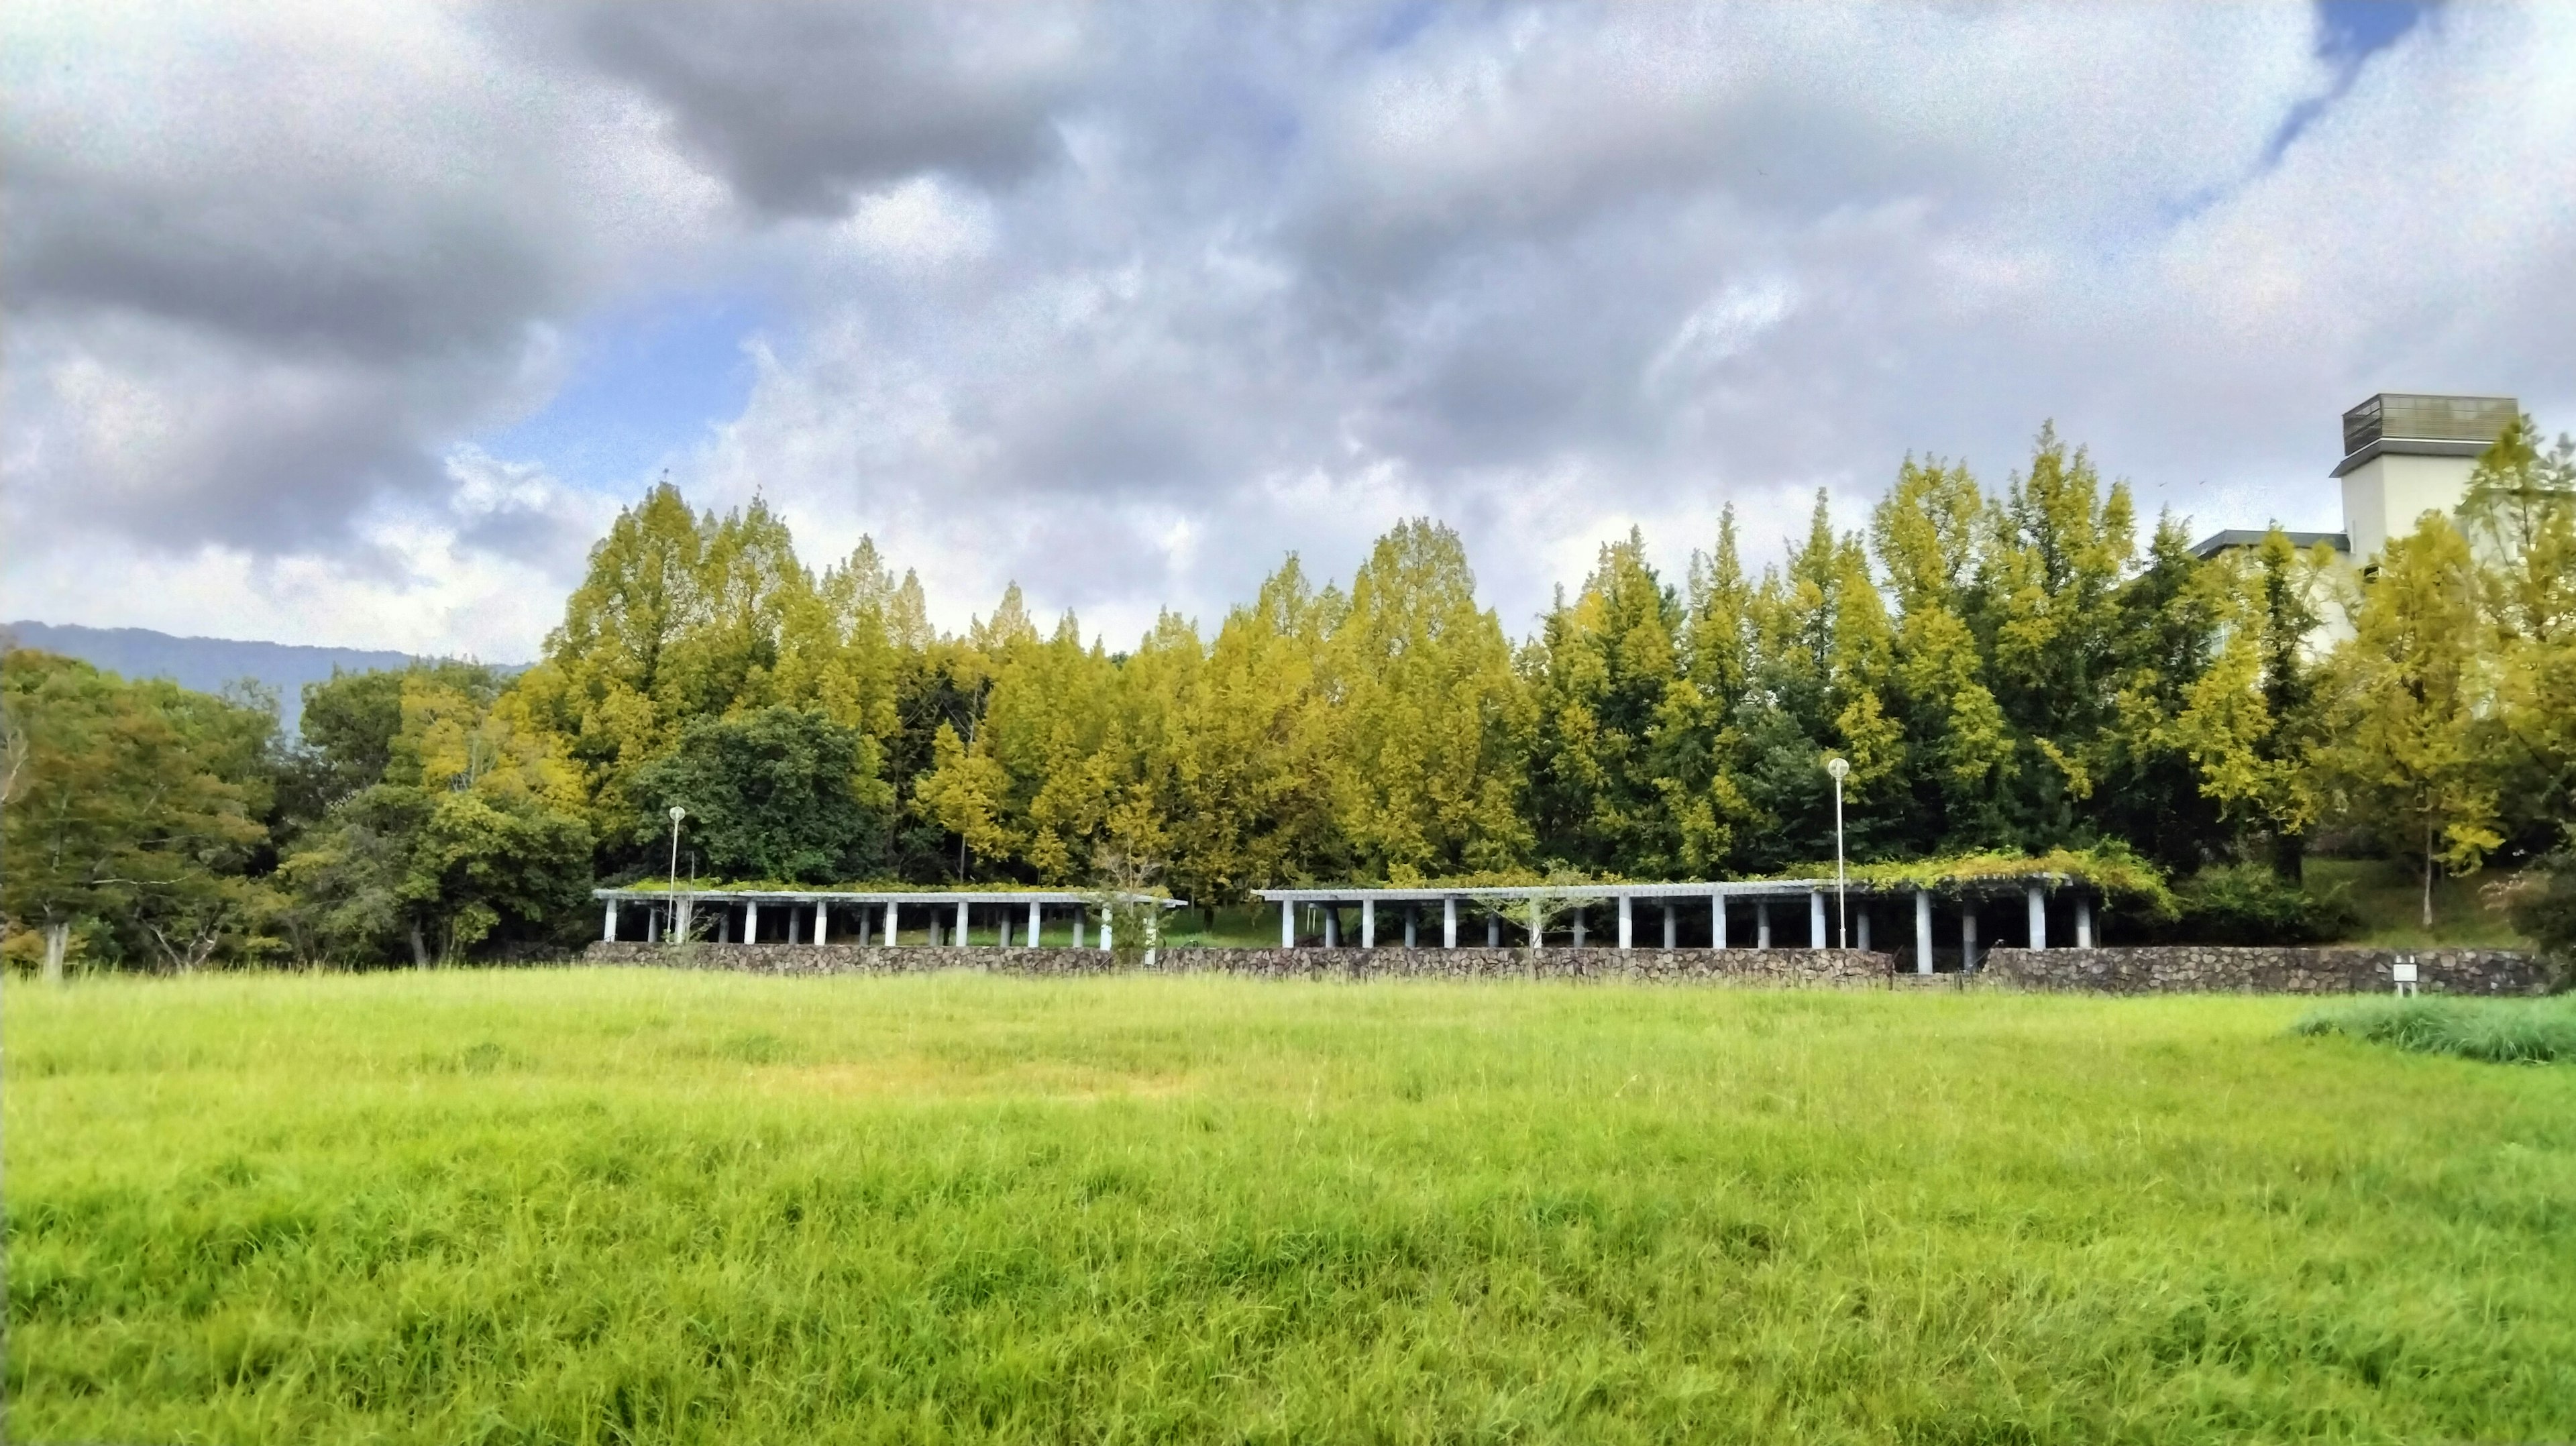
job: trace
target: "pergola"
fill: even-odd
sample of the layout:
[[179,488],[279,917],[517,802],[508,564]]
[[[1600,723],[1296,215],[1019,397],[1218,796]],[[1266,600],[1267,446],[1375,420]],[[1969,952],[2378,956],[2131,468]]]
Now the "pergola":
[[[1635,948],[1635,912],[1639,901],[1660,905],[1664,949],[1677,948],[1681,911],[1706,909],[1712,950],[1728,947],[1731,905],[1751,905],[1755,949],[1772,948],[1771,906],[1803,899],[1808,912],[1808,948],[1828,948],[1828,910],[1839,885],[1829,878],[1620,884],[1541,884],[1506,886],[1383,888],[1330,887],[1258,890],[1257,897],[1281,906],[1281,948],[1298,948],[1296,909],[1305,905],[1321,910],[1324,947],[1341,947],[1339,909],[1355,905],[1359,912],[1359,948],[1376,948],[1377,909],[1384,904],[1400,909],[1404,947],[1418,947],[1418,929],[1424,906],[1439,904],[1442,949],[1458,948],[1460,905],[1480,906],[1486,921],[1486,947],[1499,947],[1505,917],[1520,921],[1532,940],[1542,939],[1552,913],[1570,911],[1573,942],[1579,948],[1586,942],[1585,906],[1616,902],[1618,949]],[[2062,874],[1984,876],[1942,886],[1942,893],[1988,897],[2020,892],[2026,897],[2028,947],[2048,948],[2047,889],[2073,882]],[[1840,886],[1851,897],[1883,899],[1912,893],[1916,972],[1933,973],[1933,888],[1853,882]],[[2075,894],[2073,922],[2076,948],[2092,948],[2093,922],[2090,894]],[[1963,908],[1960,927],[1963,958],[1975,956],[1977,914]],[[1864,907],[1850,948],[1870,949],[1870,914]]]
[[[683,889],[629,887],[594,889],[593,898],[604,901],[603,942],[619,941],[622,904],[644,904],[643,942],[659,942],[668,932],[686,936],[702,913],[713,912],[717,944],[773,942],[870,945],[873,935],[893,947],[906,917],[924,920],[931,945],[966,946],[974,912],[995,923],[1000,944],[1009,946],[1015,917],[1025,911],[1026,947],[1039,947],[1048,910],[1070,911],[1072,948],[1084,947],[1086,917],[1094,910],[1100,911],[1099,948],[1111,949],[1114,937],[1108,907],[1121,904],[1179,908],[1183,903],[1156,895],[1125,893],[1108,895],[1060,890],[908,890]],[[783,940],[763,941],[764,914]],[[847,935],[836,938],[832,928],[836,914],[846,920]],[[940,938],[942,915],[953,915],[953,927],[945,941]],[[738,917],[742,926],[738,939],[732,926]],[[1148,944],[1155,931],[1148,915]]]

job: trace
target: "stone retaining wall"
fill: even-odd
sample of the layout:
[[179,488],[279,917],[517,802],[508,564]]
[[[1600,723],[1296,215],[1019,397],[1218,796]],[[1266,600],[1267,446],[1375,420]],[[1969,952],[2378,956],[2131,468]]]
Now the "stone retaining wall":
[[[2419,963],[2419,988],[2427,994],[2533,995],[2548,992],[2556,976],[2542,960],[2511,951],[2456,949],[2405,951],[2349,948],[2160,946],[2052,950],[1993,949],[1976,976],[1911,974],[1890,954],[1852,950],[1551,948],[1541,951],[1477,948],[1166,948],[1158,951],[1150,972],[1343,981],[1378,978],[1531,979],[1946,989],[1962,986],[2100,993],[2388,993],[2401,952]],[[757,944],[671,946],[623,942],[591,944],[584,962],[710,969],[789,975],[924,973],[955,969],[1040,977],[1120,973],[1115,955],[1097,949]]]
[[2469,949],[2395,950],[2370,948],[2161,946],[2034,950],[1997,948],[1985,956],[1978,978],[1989,985],[2030,990],[2127,994],[2176,992],[2329,994],[2393,992],[2393,965],[2402,954],[2418,963],[2419,991],[2428,994],[2530,995],[2548,992],[2554,974],[2541,960],[2517,952]]
[[[1893,956],[1852,950],[1680,950],[1551,947],[1543,951],[1477,948],[1179,948],[1158,949],[1152,973],[1216,973],[1251,977],[1348,981],[1377,978],[1530,979],[1885,987],[1895,972]],[[758,944],[697,944],[676,949],[662,944],[601,942],[588,946],[583,960],[597,964],[652,965],[791,975],[923,973],[954,969],[1043,977],[1106,974],[1121,971],[1115,955],[1099,949]]]

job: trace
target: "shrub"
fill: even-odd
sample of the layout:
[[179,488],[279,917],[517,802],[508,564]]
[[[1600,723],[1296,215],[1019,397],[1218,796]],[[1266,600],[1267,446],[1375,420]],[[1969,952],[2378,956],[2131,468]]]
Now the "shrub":
[[2561,851],[2537,862],[2506,881],[2500,892],[2513,928],[2562,961],[2576,955],[2576,852]]
[[2303,1036],[2343,1035],[2417,1052],[2446,1054],[2494,1063],[2542,1063],[2576,1060],[2576,1009],[2563,999],[2528,1001],[2474,1001],[2431,998],[2360,1001],[2312,1011],[2295,1023],[2292,1033]]
[[2358,917],[2339,889],[2320,895],[2285,880],[2263,864],[2244,864],[2206,869],[2177,891],[2178,918],[2155,932],[2174,941],[2222,944],[2311,944],[2347,937],[2358,927]]

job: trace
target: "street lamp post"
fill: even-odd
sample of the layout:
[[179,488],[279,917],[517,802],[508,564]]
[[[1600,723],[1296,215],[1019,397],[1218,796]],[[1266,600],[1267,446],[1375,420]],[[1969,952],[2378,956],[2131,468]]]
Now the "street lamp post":
[[681,821],[685,816],[685,808],[674,803],[668,811],[672,826],[669,872],[669,896],[673,925],[673,942],[678,942],[678,935],[685,926],[676,887],[676,861]]
[[1848,762],[1839,756],[1828,760],[1827,769],[1833,781],[1835,804],[1837,875],[1838,947],[1849,947],[1849,933],[1844,838],[1842,784],[1849,770]]

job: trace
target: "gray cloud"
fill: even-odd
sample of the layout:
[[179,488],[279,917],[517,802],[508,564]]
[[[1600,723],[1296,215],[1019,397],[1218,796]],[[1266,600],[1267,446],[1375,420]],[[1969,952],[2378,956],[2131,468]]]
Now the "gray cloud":
[[[2045,418],[2202,524],[2333,522],[2333,414],[2383,386],[2511,390],[2571,426],[2576,125],[2551,77],[2576,61],[2576,23],[2549,9],[2457,8],[2356,68],[2320,57],[2305,9],[1858,10],[1806,7],[1059,9],[799,4],[372,13],[362,21],[238,14],[153,46],[152,87],[115,89],[118,24],[27,29],[79,63],[7,75],[8,509],[170,549],[212,540],[262,558],[343,561],[362,545],[401,554],[406,587],[448,588],[485,652],[525,654],[597,518],[526,458],[457,459],[494,419],[542,402],[586,313],[695,287],[757,287],[768,311],[752,399],[678,473],[701,501],[778,500],[818,561],[872,531],[956,619],[1019,577],[1040,606],[1075,605],[1122,640],[1166,600],[1211,621],[1291,548],[1340,573],[1396,518],[1426,511],[1455,522],[1514,627],[1631,522],[1676,566],[1733,501],[1758,552],[1800,525],[1815,486],[1856,505],[1911,451],[1964,455],[1998,481]],[[511,623],[494,578],[533,577]],[[183,97],[129,117],[111,94]]]
[[847,209],[853,190],[927,171],[948,171],[986,182],[1021,177],[1057,156],[1053,112],[1074,93],[1088,68],[1087,33],[1075,15],[1037,6],[831,5],[795,0],[782,4],[607,4],[540,22],[565,25],[581,55],[607,72],[632,83],[665,109],[679,144],[716,171],[748,205],[770,214],[835,215]]

